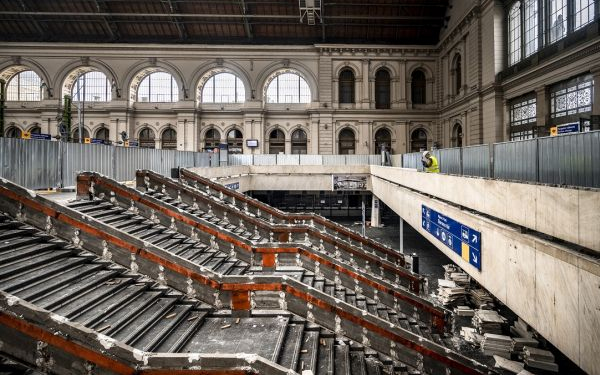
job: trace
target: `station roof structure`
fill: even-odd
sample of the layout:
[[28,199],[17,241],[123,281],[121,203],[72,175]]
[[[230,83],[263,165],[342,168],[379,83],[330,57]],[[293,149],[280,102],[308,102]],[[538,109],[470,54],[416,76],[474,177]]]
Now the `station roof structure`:
[[0,41],[38,42],[129,43],[153,43],[170,44],[175,43],[224,44],[307,44],[330,43],[371,44],[435,45],[439,40],[440,31],[447,22],[446,13],[450,3],[446,0],[185,0],[0,0]]

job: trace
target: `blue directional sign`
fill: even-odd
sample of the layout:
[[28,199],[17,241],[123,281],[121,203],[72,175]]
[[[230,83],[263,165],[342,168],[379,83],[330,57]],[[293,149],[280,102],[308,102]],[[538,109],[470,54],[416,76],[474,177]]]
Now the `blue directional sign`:
[[564,134],[580,132],[580,130],[579,123],[569,123],[571,124],[558,125],[557,128],[557,134]]
[[30,139],[45,140],[51,140],[51,136],[50,134],[36,133],[31,133],[30,135]]
[[422,204],[422,228],[431,234],[453,251],[481,271],[481,233]]
[[238,181],[234,183],[226,184],[225,185],[226,188],[234,190],[238,190],[240,186]]

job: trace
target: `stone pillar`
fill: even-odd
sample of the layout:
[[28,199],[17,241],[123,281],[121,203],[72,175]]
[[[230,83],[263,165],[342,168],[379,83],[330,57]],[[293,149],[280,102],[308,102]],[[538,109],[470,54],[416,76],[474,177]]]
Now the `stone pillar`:
[[407,92],[407,88],[411,86],[409,86],[406,71],[406,60],[401,60],[399,67],[398,87],[397,88],[399,96],[398,97],[398,104],[399,102],[398,108],[403,110],[407,109],[409,101],[407,98],[408,97]]
[[593,81],[594,89],[593,94],[592,111],[591,126],[591,130],[600,130],[600,67],[596,67],[590,70],[593,76]]
[[549,115],[549,110],[547,90],[548,89],[544,86],[536,88],[536,115],[537,137],[549,135],[549,129],[550,127],[548,123]]
[[354,108],[360,108],[360,104],[362,100],[363,96],[362,95],[362,88],[364,77],[365,76],[359,75],[355,77],[354,94],[355,92],[354,104]]
[[362,82],[361,109],[370,109],[370,74],[369,69],[370,63],[368,59],[362,59],[362,73],[361,71],[362,78]]
[[332,89],[333,97],[333,108],[339,108],[339,81],[338,77],[334,77],[332,80],[332,85],[333,85]]
[[371,227],[380,227],[381,225],[381,218],[380,201],[378,197],[376,197],[373,193],[372,197],[371,218]]
[[[396,137],[396,143],[393,152],[395,154],[402,154],[408,152],[409,148],[407,137],[407,128],[408,126],[406,121],[395,121]],[[392,144],[395,142],[392,140]]]

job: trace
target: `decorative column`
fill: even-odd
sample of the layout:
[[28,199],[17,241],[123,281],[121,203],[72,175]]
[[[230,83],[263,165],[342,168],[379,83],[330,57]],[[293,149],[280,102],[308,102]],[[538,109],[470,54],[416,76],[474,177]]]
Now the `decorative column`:
[[406,64],[406,60],[400,60],[398,83],[396,85],[398,86],[394,90],[398,92],[399,95],[398,100],[398,104],[399,102],[398,108],[403,110],[407,109],[408,105],[407,94],[407,87],[411,87],[407,83]]
[[536,117],[537,137],[545,136],[549,135],[549,129],[550,127],[548,123],[549,115],[549,111],[547,90],[548,89],[544,86],[536,88]]
[[333,85],[332,89],[333,95],[333,108],[339,108],[339,81],[338,77],[334,77],[332,80],[332,85]]
[[370,61],[367,59],[362,59],[362,84],[361,107],[363,109],[370,109],[370,75],[369,71]]

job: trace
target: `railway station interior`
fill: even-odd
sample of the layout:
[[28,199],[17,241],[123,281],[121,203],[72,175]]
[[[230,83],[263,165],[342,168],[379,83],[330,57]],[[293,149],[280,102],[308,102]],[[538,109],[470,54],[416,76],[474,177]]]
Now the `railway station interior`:
[[199,374],[402,375],[600,374],[600,94],[600,0],[0,0],[0,374]]

